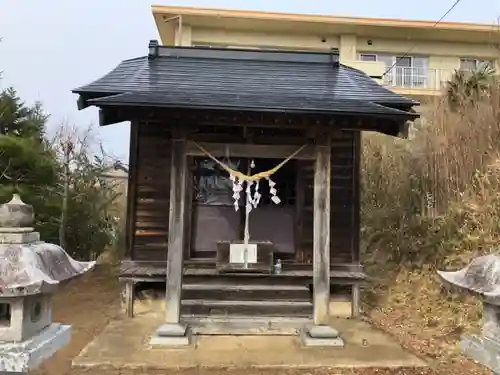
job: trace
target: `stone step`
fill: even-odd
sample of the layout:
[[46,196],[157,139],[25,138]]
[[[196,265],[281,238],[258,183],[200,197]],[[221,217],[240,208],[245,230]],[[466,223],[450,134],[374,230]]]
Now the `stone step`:
[[184,284],[182,290],[182,296],[183,300],[197,299],[210,300],[229,300],[252,301],[274,300],[295,301],[311,301],[311,294],[308,287],[300,285],[272,285],[232,284],[206,283],[204,284]]
[[313,309],[312,303],[307,301],[250,301],[228,300],[220,301],[199,299],[201,300],[182,300],[181,312],[183,315],[200,316],[211,316],[215,315],[220,316],[230,315],[263,316],[275,316],[286,317],[290,316],[299,317],[308,317],[312,315]]

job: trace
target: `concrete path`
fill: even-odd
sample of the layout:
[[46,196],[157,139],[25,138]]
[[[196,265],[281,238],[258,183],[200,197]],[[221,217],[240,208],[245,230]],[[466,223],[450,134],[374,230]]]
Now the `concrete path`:
[[304,348],[300,346],[296,337],[284,336],[197,336],[195,347],[185,348],[149,348],[148,342],[151,335],[162,322],[162,313],[147,313],[132,318],[119,320],[112,323],[73,360],[73,369],[85,371],[101,369],[131,369],[174,370],[204,368],[208,369],[249,368],[261,369],[270,368],[283,369],[354,368],[376,367],[381,368],[408,367],[422,367],[427,365],[422,360],[402,349],[392,338],[363,321],[342,319],[334,319],[331,324],[339,330],[346,342],[346,347],[341,349],[327,348]]

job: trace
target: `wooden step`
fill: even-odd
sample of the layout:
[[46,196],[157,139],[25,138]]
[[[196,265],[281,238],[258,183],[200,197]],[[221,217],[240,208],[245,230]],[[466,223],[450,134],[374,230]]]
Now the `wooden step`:
[[246,336],[263,335],[290,335],[294,336],[298,335],[303,327],[312,324],[312,317],[286,317],[264,316],[240,316],[242,315],[222,316],[215,315],[207,317],[201,316],[182,316],[183,323],[188,324],[194,334],[211,335],[242,335]]
[[301,301],[245,301],[227,300],[223,301],[205,300],[182,300],[181,313],[186,316],[205,316],[207,317],[215,315],[220,316],[230,315],[263,316],[272,316],[287,317],[291,316],[298,317],[311,317],[313,310],[313,306],[311,302]]
[[230,284],[208,283],[203,283],[199,284],[184,284],[182,290],[182,296],[183,300],[193,299],[216,300],[230,300],[253,301],[275,300],[288,301],[310,301],[311,299],[309,288],[303,285],[274,285]]
[[279,275],[254,273],[229,273],[220,274],[215,271],[192,269],[194,270],[186,270],[183,279],[183,284],[205,284],[214,283],[226,285],[242,284],[255,285],[286,285],[305,286],[312,283],[312,272],[308,272],[296,271],[284,273]]

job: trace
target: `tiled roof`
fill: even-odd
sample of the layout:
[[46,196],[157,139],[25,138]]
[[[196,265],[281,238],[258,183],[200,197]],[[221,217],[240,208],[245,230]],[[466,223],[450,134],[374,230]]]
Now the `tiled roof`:
[[340,64],[334,61],[331,54],[322,53],[258,51],[201,48],[157,47],[155,55],[136,58],[124,61],[108,74],[94,82],[72,91],[81,95],[87,105],[107,106],[116,105],[163,106],[167,107],[300,112],[343,113],[384,116],[412,119],[418,116],[408,112],[412,106],[419,103],[395,93],[379,85],[363,72]]

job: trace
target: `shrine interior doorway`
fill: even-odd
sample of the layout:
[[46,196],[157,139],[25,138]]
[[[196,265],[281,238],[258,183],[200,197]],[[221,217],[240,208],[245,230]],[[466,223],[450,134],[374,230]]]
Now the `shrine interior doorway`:
[[[192,157],[192,193],[191,228],[189,255],[189,259],[215,259],[217,248],[217,243],[221,241],[242,241],[244,235],[246,192],[242,190],[238,203],[238,210],[235,210],[235,200],[233,196],[233,184],[228,173],[214,161],[206,157]],[[273,243],[276,255],[281,259],[293,259],[296,253],[297,213],[297,196],[301,193],[297,191],[297,160],[292,159],[269,178],[275,183],[276,195],[279,199],[279,204],[273,203],[269,180],[260,180],[258,190],[261,195],[257,208],[253,209],[249,215],[249,225],[250,241],[269,241]],[[283,159],[245,158],[225,158],[224,162],[234,169],[246,173],[253,174],[271,169],[280,163]]]

